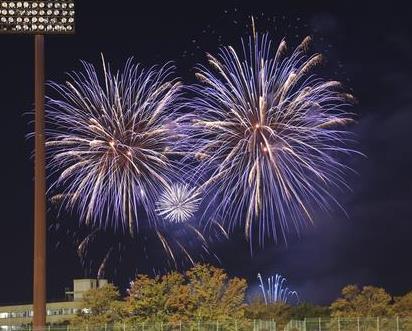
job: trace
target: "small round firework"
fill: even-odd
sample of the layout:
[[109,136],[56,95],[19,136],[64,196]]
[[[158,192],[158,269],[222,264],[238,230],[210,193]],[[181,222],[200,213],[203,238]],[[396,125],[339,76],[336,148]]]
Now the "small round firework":
[[157,210],[158,215],[171,222],[178,223],[186,222],[188,220],[193,216],[198,209],[199,204],[201,199],[195,189],[191,188],[187,185],[179,184],[174,184],[167,188],[162,194],[157,204]]

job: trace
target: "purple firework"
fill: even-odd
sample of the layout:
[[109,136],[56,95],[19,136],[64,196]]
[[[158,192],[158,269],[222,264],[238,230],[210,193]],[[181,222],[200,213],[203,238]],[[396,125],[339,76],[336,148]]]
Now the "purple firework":
[[58,98],[49,98],[47,106],[47,115],[50,127],[47,139],[47,146],[50,158],[49,168],[52,172],[52,190],[61,189],[61,194],[56,196],[62,200],[62,205],[69,209],[76,209],[84,222],[97,224],[102,227],[111,226],[115,228],[127,229],[132,232],[137,228],[139,217],[151,220],[155,219],[155,205],[160,193],[169,188],[169,182],[176,174],[176,166],[173,155],[178,153],[179,148],[177,143],[179,120],[177,113],[182,84],[172,77],[174,68],[170,65],[145,69],[129,60],[122,71],[113,73],[103,59],[103,71],[100,77],[94,65],[83,63],[84,72],[71,74],[66,84],[50,83]]
[[332,201],[337,203],[332,194],[332,188],[346,186],[344,176],[348,167],[341,163],[341,156],[353,153],[346,145],[349,132],[344,129],[345,125],[352,121],[351,115],[344,110],[353,100],[352,96],[341,91],[340,82],[324,80],[309,73],[321,60],[321,54],[306,55],[310,40],[309,36],[288,56],[284,39],[276,49],[268,35],[255,33],[246,41],[242,41],[243,50],[240,54],[232,47],[222,47],[218,56],[208,55],[210,67],[199,67],[197,75],[201,83],[191,89],[198,96],[190,102],[196,113],[192,123],[197,130],[195,154],[200,162],[198,177],[206,178],[198,189],[206,196],[205,219],[217,219],[230,231],[241,226],[248,240],[252,241],[252,235],[256,229],[259,236],[259,242],[262,246],[266,237],[277,240],[280,232],[286,241],[286,232],[292,227],[299,231],[307,221],[312,222],[313,207],[317,206],[328,211]]

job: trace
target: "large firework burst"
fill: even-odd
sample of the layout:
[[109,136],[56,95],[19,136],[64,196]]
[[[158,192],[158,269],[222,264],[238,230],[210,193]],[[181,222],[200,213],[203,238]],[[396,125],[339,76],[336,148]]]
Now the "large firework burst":
[[198,96],[190,102],[196,112],[194,125],[198,130],[196,137],[196,154],[201,163],[199,168],[204,178],[208,178],[198,190],[205,193],[207,203],[206,214],[208,219],[213,219],[210,214],[217,216],[230,231],[239,226],[243,227],[246,237],[252,242],[252,235],[257,228],[261,245],[267,237],[277,240],[279,230],[286,241],[286,233],[291,225],[299,231],[307,220],[311,221],[314,205],[329,211],[331,201],[336,201],[332,195],[332,187],[345,185],[344,174],[347,167],[339,161],[341,155],[353,152],[345,147],[348,133],[342,126],[351,121],[351,116],[344,110],[353,97],[340,91],[340,82],[324,80],[309,73],[311,69],[321,62],[321,54],[306,56],[310,37],[306,38],[290,55],[286,56],[286,41],[281,41],[276,50],[268,34],[262,35],[255,33],[246,41],[242,42],[243,50],[240,54],[232,47],[222,48],[218,56],[207,55],[211,68],[200,67],[197,76],[203,84],[191,88]]
[[54,171],[52,188],[62,188],[61,198],[63,205],[70,209],[76,208],[82,220],[88,223],[97,223],[103,227],[111,226],[134,231],[138,224],[139,217],[146,219],[155,219],[154,205],[160,193],[169,186],[169,181],[176,173],[172,155],[177,152],[176,142],[179,120],[176,115],[181,88],[181,82],[171,78],[174,68],[170,65],[144,69],[129,59],[122,71],[113,74],[103,58],[103,71],[100,77],[94,65],[83,63],[84,72],[71,74],[66,84],[50,83],[59,97],[48,99],[47,116],[51,128],[48,132],[47,146],[50,157],[49,168]]

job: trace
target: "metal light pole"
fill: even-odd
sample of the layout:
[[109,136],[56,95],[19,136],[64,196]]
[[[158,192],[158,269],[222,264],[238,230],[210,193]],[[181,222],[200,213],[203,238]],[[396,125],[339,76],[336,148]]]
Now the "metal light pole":
[[46,242],[47,238],[46,233],[47,224],[46,217],[46,187],[45,164],[45,142],[44,131],[45,127],[44,110],[45,97],[44,92],[44,35],[36,35],[35,38],[35,161],[34,180],[35,184],[34,195],[34,259],[33,282],[33,328],[39,328],[45,326],[46,322]]
[[33,330],[39,330],[44,329],[46,322],[46,244],[47,239],[46,232],[47,227],[46,216],[46,185],[45,162],[45,124],[44,113],[45,105],[44,34],[69,34],[74,33],[75,19],[74,0],[24,1],[9,1],[0,1],[0,33],[19,34],[35,34],[35,139],[34,190],[34,258],[33,281]]

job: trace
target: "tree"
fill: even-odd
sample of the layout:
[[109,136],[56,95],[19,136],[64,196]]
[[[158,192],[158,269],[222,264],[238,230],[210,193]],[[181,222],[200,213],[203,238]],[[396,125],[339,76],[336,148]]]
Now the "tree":
[[405,330],[412,330],[412,291],[410,291],[410,292],[401,297],[397,297],[393,300],[395,301],[393,306],[395,314],[399,317],[403,319],[401,322],[402,329]]
[[364,286],[361,291],[356,285],[349,285],[342,289],[342,297],[333,302],[330,308],[332,317],[386,317],[393,316],[393,311],[391,305],[392,298],[384,289],[371,286]]
[[231,278],[221,269],[208,265],[196,265],[183,275],[175,272],[159,277],[151,278],[145,275],[140,275],[131,284],[126,305],[130,322],[160,322],[173,323],[194,321],[199,322],[217,321],[222,324],[229,324],[235,320],[241,321],[244,317],[244,299],[247,285],[245,279]]
[[192,317],[197,320],[208,321],[217,320],[222,321],[227,320],[242,319],[244,316],[244,301],[247,284],[244,279],[236,278],[230,279],[224,270],[208,265],[196,265],[186,273],[187,283],[189,289],[193,307]]
[[91,289],[84,293],[83,298],[83,304],[84,308],[79,313],[72,323],[77,324],[86,324],[91,326],[95,326],[113,323],[121,319],[124,312],[124,304],[119,300],[120,296],[118,289],[113,284],[108,284],[100,288]]
[[313,318],[326,317],[324,318],[330,317],[330,314],[329,307],[326,307],[305,302],[292,307],[292,318],[298,320],[302,320],[305,318]]
[[131,282],[131,286],[128,292],[128,297],[126,302],[126,306],[129,316],[129,322],[147,322],[151,323],[164,322],[168,322],[176,319],[176,314],[183,319],[184,311],[188,304],[189,300],[188,298],[189,294],[183,288],[184,276],[176,272],[173,272],[162,277],[151,278],[146,275],[138,275],[135,281]]
[[412,291],[411,291],[403,296],[395,298],[394,309],[395,314],[400,317],[405,318],[411,318],[412,316]]
[[286,324],[288,323],[292,316],[292,307],[286,303],[280,302],[273,303],[269,304],[264,303],[263,300],[255,299],[247,306],[245,315],[248,319],[257,320],[264,320],[275,321],[278,329],[283,329]]

